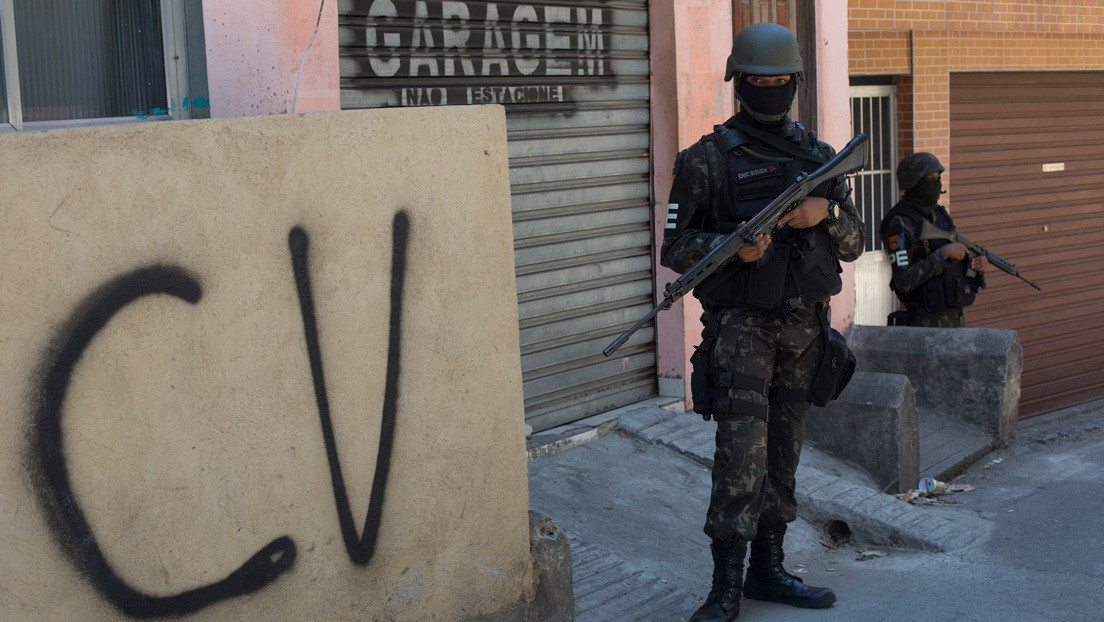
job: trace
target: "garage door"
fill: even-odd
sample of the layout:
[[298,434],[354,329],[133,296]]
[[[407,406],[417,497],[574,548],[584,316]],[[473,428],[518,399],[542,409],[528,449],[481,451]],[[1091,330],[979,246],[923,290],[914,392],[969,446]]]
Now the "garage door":
[[1104,72],[1064,72],[1060,73],[951,74],[951,212],[964,235],[1016,264],[1022,273],[1044,288],[1040,293],[1015,278],[989,268],[989,286],[967,312],[968,325],[1017,329],[1025,351],[1020,416],[1027,416],[1104,397],[1104,277],[1104,93]]
[[604,347],[650,308],[653,295],[650,200],[648,18],[646,0],[578,0],[545,4],[468,1],[340,0],[339,8],[342,108],[402,106],[501,104],[506,106],[526,419],[537,431],[656,395],[654,328],[643,329],[610,361],[600,354]]

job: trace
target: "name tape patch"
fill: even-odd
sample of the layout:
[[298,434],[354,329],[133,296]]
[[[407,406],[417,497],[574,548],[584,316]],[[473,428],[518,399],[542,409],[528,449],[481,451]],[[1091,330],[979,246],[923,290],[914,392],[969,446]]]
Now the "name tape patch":
[[778,165],[771,164],[737,172],[737,180],[741,181],[770,174],[774,174],[778,173],[779,169]]

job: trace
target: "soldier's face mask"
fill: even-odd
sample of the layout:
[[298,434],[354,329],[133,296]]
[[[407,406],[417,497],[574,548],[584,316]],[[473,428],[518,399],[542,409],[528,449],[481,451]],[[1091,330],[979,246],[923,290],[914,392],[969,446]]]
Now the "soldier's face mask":
[[933,179],[923,178],[913,187],[906,194],[910,202],[914,204],[920,211],[926,215],[930,215],[938,201],[942,190],[942,182],[938,176]]
[[[790,108],[796,92],[796,83],[792,80],[784,85],[763,87],[750,84],[745,80],[741,80],[739,84],[739,99],[752,112],[764,117],[771,117],[775,120],[781,118]],[[754,114],[752,118],[758,118]]]

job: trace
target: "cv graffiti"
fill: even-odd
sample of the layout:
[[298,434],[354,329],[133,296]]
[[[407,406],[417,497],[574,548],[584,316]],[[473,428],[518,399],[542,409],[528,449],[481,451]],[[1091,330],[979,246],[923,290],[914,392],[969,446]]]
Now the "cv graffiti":
[[[105,598],[128,617],[143,618],[187,615],[217,602],[258,591],[292,568],[298,552],[294,541],[286,535],[274,538],[223,579],[171,595],[151,595],[129,585],[107,560],[82,508],[73,491],[63,445],[62,413],[69,384],[83,354],[95,337],[119,311],[138,299],[153,295],[166,295],[197,305],[202,297],[200,282],[183,267],[168,265],[153,265],[122,274],[102,284],[77,305],[60,329],[38,375],[38,388],[32,414],[26,463],[52,535],[75,568]],[[351,562],[359,567],[369,564],[375,552],[389,475],[395,430],[400,368],[402,305],[410,224],[408,215],[400,210],[393,220],[389,332],[386,377],[377,460],[368,510],[360,534],[355,526],[338,455],[327,394],[308,260],[309,236],[302,227],[294,227],[288,237],[292,269],[303,321],[304,336],[330,473],[339,527]]]

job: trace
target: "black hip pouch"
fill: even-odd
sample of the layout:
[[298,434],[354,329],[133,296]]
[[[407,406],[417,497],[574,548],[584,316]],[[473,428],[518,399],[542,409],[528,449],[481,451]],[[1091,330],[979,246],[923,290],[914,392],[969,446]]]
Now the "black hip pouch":
[[823,305],[818,311],[822,326],[823,344],[822,355],[808,392],[808,401],[819,407],[823,407],[829,402],[838,398],[853,376],[857,363],[854,353],[849,349],[845,337],[829,325],[827,313],[827,305]]

